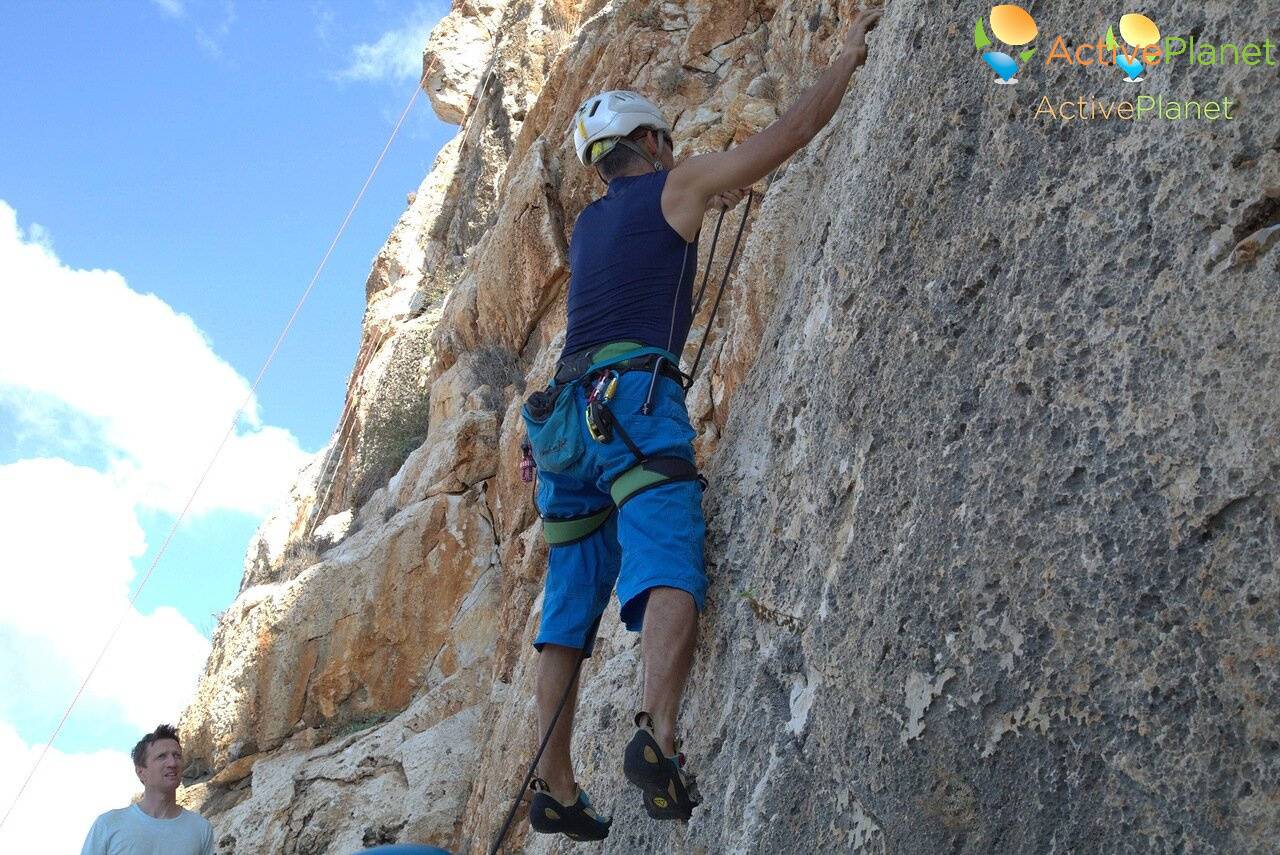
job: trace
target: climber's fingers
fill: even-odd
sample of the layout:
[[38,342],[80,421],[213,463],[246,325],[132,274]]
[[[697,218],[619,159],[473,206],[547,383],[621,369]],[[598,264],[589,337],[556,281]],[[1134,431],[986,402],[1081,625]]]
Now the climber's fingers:
[[738,205],[747,194],[749,188],[741,188],[727,191],[717,194],[710,199],[708,205],[708,210],[728,210]]

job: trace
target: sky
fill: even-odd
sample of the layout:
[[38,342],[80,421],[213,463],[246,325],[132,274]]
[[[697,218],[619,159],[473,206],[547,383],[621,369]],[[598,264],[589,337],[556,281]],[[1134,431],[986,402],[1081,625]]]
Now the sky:
[[238,592],[247,541],[306,461],[322,449],[334,427],[356,351],[369,264],[454,128],[437,121],[421,94],[294,327],[134,608],[129,603],[307,284],[416,85],[426,33],[448,10],[446,0],[274,0],[121,0],[113,3],[7,0],[0,28],[0,572],[0,816],[10,809],[19,787],[109,636],[115,638],[34,779],[0,830],[0,851],[77,852],[95,815],[126,804],[139,786],[127,754],[139,737],[160,722],[175,722],[192,695],[217,619]]

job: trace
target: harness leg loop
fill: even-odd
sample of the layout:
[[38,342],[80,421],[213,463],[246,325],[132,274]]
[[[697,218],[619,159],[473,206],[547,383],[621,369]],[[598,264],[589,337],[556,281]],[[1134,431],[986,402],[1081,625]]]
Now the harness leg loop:
[[642,461],[635,466],[627,470],[614,481],[610,489],[614,504],[619,508],[636,495],[647,490],[678,481],[700,481],[701,477],[693,463],[680,457],[670,456],[655,456]]

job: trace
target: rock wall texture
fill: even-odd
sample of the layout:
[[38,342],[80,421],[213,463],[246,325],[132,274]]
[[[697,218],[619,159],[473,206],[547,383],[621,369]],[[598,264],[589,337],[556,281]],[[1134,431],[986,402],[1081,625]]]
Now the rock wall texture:
[[[710,598],[681,725],[707,804],[686,827],[651,823],[621,777],[620,757],[638,695],[639,647],[610,613],[585,673],[576,744],[580,778],[617,820],[604,852],[1272,852],[1280,833],[1280,163],[1276,68],[1167,66],[1133,89],[1112,69],[1035,65],[1017,86],[993,86],[970,37],[987,4],[892,0],[841,111],[807,149],[764,184],[701,377],[689,394],[708,491]],[[360,353],[334,439],[250,545],[241,595],[223,616],[197,699],[182,721],[192,780],[185,797],[215,820],[219,853],[347,853],[376,842],[415,841],[484,852],[536,745],[530,697],[545,550],[518,466],[522,394],[545,383],[562,342],[567,238],[576,214],[601,188],[574,160],[566,132],[573,109],[591,91],[622,86],[648,91],[674,118],[678,155],[722,148],[769,124],[833,55],[857,3],[460,0],[425,48],[426,87],[440,116],[460,124],[372,266]],[[1041,99],[1133,97],[1138,91],[1172,100],[1233,98],[1234,121],[1068,122],[1033,115]],[[1168,2],[1161,26],[1217,41],[1260,39],[1276,18],[1273,2]],[[1085,0],[1030,6],[1046,40],[1093,41],[1123,9]],[[569,852],[517,823],[507,851]]]

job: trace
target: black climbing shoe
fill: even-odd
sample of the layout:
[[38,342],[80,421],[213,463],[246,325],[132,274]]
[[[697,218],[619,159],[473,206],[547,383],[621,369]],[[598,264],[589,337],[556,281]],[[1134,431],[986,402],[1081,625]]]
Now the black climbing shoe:
[[683,771],[684,755],[679,753],[674,757],[665,756],[653,733],[652,720],[647,712],[639,712],[635,718],[637,730],[627,747],[624,758],[624,774],[629,781],[642,790],[644,807],[653,819],[688,821],[693,811],[701,802],[694,776]]
[[529,819],[533,831],[550,834],[561,833],[575,841],[596,841],[605,839],[608,835],[612,819],[601,816],[592,805],[585,791],[579,787],[577,800],[571,805],[566,806],[553,797],[546,782],[539,778],[534,778],[529,787],[535,792],[530,802]]

